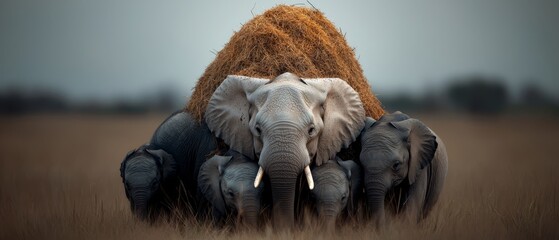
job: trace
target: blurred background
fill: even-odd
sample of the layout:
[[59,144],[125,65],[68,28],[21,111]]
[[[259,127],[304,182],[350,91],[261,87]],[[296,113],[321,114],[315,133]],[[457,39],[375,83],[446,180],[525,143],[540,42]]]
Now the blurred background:
[[[194,225],[185,218],[176,224],[145,225],[132,216],[119,173],[119,166],[126,153],[148,141],[157,127],[169,113],[184,107],[198,79],[236,30],[254,16],[280,3],[318,8],[338,27],[352,47],[375,93],[388,111],[400,110],[420,119],[444,139],[449,157],[449,171],[439,203],[422,225],[394,225],[377,234],[365,224],[362,228],[347,227],[333,235],[311,228],[290,236],[279,235],[276,239],[343,238],[361,238],[466,239],[559,239],[559,182],[556,152],[559,120],[559,0],[382,1],[272,1],[238,0],[234,1],[58,0],[1,0],[0,5],[0,180],[0,239],[231,239],[229,231],[213,231],[211,226]],[[261,238],[275,237],[268,230]],[[237,239],[247,239],[240,232]]]
[[455,2],[432,0],[418,2],[348,1],[342,4],[329,1],[208,1],[204,2],[170,1],[121,1],[17,0],[19,1],[0,1],[0,113],[15,114],[38,112],[142,113],[151,112],[169,112],[183,107],[203,71],[236,30],[255,15],[280,3],[315,7],[321,10],[344,34],[355,52],[374,91],[388,110],[419,111],[423,112],[444,111],[478,113],[531,112],[558,113],[559,91],[559,3],[555,1],[522,1],[480,0]]

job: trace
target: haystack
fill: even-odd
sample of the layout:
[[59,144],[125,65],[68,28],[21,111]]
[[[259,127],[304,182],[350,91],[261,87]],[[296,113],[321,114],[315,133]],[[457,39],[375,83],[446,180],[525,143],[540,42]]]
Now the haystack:
[[290,72],[305,78],[337,77],[343,79],[358,92],[368,116],[377,119],[385,113],[380,102],[374,95],[355,56],[353,49],[349,47],[344,37],[335,27],[320,11],[308,8],[279,5],[257,16],[242,26],[240,30],[234,34],[226,45],[217,55],[215,59],[206,69],[204,73],[198,81],[187,108],[192,114],[200,120],[203,118],[208,102],[215,90],[228,75],[241,75],[271,79],[285,72]]

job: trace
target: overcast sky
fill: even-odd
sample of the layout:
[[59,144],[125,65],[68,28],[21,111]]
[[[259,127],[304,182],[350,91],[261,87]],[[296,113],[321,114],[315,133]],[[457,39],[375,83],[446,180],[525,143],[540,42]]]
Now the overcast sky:
[[[81,0],[1,0],[0,8],[0,90],[16,86],[28,88],[51,88],[65,93],[73,99],[108,98],[121,95],[136,95],[161,87],[180,89],[182,95],[189,95],[197,80],[211,61],[236,30],[253,16],[281,3],[309,5],[304,0],[294,1],[195,1]],[[378,95],[443,87],[449,78],[466,75],[479,74],[503,77],[516,90],[528,80],[534,80],[552,94],[559,96],[559,1],[472,0],[462,1],[429,0],[419,1],[323,1],[313,0],[313,5],[318,8],[345,33],[349,44],[353,47],[368,79]]]

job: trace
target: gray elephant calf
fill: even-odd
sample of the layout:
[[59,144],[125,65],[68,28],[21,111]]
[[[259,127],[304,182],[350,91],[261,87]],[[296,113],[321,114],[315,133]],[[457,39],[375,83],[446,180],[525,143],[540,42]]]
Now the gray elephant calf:
[[369,213],[378,226],[383,224],[385,220],[385,201],[391,210],[397,215],[402,215],[413,221],[418,221],[425,217],[435,204],[442,189],[447,172],[447,155],[445,147],[441,139],[430,129],[417,119],[413,119],[402,113],[398,112],[391,114],[387,114],[377,121],[369,118],[359,140],[361,144],[361,149],[359,159],[364,171],[364,185]]
[[263,184],[255,188],[253,185],[259,167],[258,164],[240,153],[230,149],[224,156],[220,156],[216,155],[209,159],[201,166],[199,174],[199,189],[212,206],[214,221],[221,223],[228,217],[236,217],[237,223],[250,227],[257,227],[261,208],[261,199]]
[[166,152],[160,149],[155,149],[147,144],[129,152],[121,164],[120,170],[124,185],[126,195],[130,202],[131,208],[134,214],[142,219],[148,219],[148,217],[155,217],[162,213],[171,211],[165,206],[169,206],[170,195],[175,192],[172,188],[175,176],[176,168],[176,163],[173,157]]
[[335,229],[335,224],[337,219],[342,216],[344,211],[348,212],[346,216],[351,217],[356,214],[357,206],[358,201],[362,192],[362,183],[361,168],[354,161],[350,160],[343,161],[339,158],[336,160],[330,160],[320,166],[315,167],[312,171],[315,185],[313,190],[310,192],[313,204],[320,220],[327,229]]

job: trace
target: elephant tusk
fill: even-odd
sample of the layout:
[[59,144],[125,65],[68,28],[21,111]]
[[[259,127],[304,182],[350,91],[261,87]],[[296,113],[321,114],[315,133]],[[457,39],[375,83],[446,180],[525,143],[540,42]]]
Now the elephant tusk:
[[309,187],[310,191],[311,190],[314,188],[314,183],[311,171],[309,166],[307,165],[304,170]]
[[254,183],[254,187],[257,188],[259,185],[263,176],[264,172],[263,168],[260,166],[255,179]]

